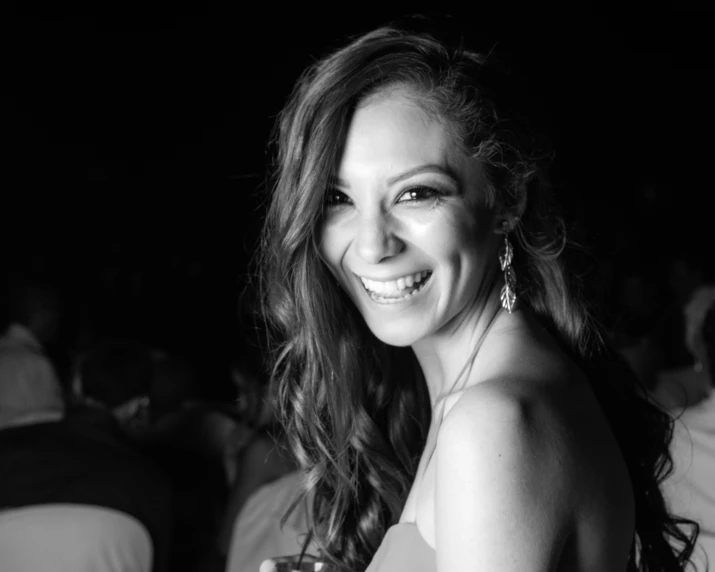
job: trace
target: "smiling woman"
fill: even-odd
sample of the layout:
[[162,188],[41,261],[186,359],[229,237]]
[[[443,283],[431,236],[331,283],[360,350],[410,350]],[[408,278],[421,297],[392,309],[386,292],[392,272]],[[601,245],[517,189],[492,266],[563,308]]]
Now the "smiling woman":
[[[639,395],[639,387],[605,347],[562,258],[567,239],[546,176],[551,151],[502,100],[500,75],[488,57],[436,41],[435,37],[391,27],[370,32],[312,66],[300,80],[278,122],[275,178],[262,241],[262,302],[274,344],[274,382],[278,384],[279,407],[295,457],[304,472],[312,538],[335,567],[353,570],[576,572],[684,570],[698,526],[667,513],[659,486],[669,468],[670,418]],[[679,525],[694,525],[691,535]]]

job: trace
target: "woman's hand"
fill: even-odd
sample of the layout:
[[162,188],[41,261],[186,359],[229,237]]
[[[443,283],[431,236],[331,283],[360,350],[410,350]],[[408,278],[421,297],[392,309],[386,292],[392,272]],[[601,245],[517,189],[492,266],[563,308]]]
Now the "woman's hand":
[[277,562],[273,559],[267,559],[262,562],[259,568],[259,572],[278,572]]
[[279,556],[264,560],[261,564],[258,572],[301,572],[326,571],[335,570],[325,562],[309,554],[301,555]]

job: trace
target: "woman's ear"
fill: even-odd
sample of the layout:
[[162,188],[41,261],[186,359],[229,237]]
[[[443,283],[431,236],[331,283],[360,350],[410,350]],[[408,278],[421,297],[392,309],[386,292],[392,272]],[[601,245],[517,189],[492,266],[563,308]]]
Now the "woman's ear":
[[496,234],[505,234],[506,231],[508,231],[508,221],[506,215],[497,215],[494,219],[494,225],[493,232]]
[[495,217],[495,225],[494,232],[501,234],[512,231],[518,224],[522,217],[526,209],[527,200],[526,181],[524,181],[518,185],[516,193],[510,194],[508,203],[501,208]]
[[517,216],[513,216],[510,212],[505,214],[497,215],[494,220],[494,232],[501,235],[506,234],[512,231],[519,222],[521,217]]

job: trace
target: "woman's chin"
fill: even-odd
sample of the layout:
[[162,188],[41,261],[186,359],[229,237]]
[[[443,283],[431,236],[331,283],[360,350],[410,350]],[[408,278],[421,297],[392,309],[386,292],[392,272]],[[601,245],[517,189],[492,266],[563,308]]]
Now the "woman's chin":
[[392,324],[388,326],[383,324],[378,327],[368,324],[373,335],[385,344],[396,347],[408,347],[413,345],[419,338],[416,334],[416,330],[403,326],[401,327],[397,324]]

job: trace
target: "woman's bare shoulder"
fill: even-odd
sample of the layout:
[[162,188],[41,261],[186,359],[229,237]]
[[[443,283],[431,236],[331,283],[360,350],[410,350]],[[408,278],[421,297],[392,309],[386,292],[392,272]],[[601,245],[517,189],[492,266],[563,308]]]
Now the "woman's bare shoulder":
[[[478,384],[464,391],[445,416],[437,437],[436,460],[436,502],[437,544],[462,558],[466,546],[473,553],[485,554],[484,569],[505,569],[498,555],[513,555],[521,569],[551,569],[573,527],[579,494],[579,485],[571,468],[571,450],[564,438],[566,432],[554,418],[550,405],[542,403],[537,391],[522,391],[507,378]],[[519,537],[519,550],[515,553],[511,540]]]
[[505,375],[501,377],[489,379],[469,387],[448,399],[440,431],[454,431],[460,434],[469,429],[477,430],[489,427],[493,429],[500,428],[511,433],[526,432],[533,436],[546,432],[558,431],[567,408],[573,404],[569,398],[568,393],[574,393],[569,380],[548,380],[536,376],[530,379],[525,377]]
[[557,487],[553,492],[559,492],[559,499],[573,508],[587,498],[599,498],[605,494],[604,485],[627,489],[627,478],[619,446],[585,375],[574,367],[554,362],[534,373],[506,369],[501,376],[495,376],[469,387],[453,400],[443,419],[438,438],[438,450],[444,455],[457,454],[452,461],[457,467],[471,457],[471,469],[492,470],[480,464],[489,460],[482,453],[491,450],[492,455],[505,455],[515,460],[511,468],[530,478],[535,477],[543,484]]
[[[533,458],[544,468],[544,461],[551,460],[560,480],[567,477],[568,467],[582,464],[581,456],[590,438],[584,428],[584,420],[598,414],[588,383],[579,371],[569,372],[569,368],[557,363],[552,366],[551,375],[545,375],[546,367],[533,373],[507,370],[502,374],[472,385],[447,401],[440,431],[440,441],[463,441],[464,447],[471,447],[484,437],[514,451],[527,449],[531,452],[527,458]],[[524,470],[534,469],[525,465]]]
[[[538,324],[524,320],[515,327],[499,333],[483,346],[484,353],[480,367],[474,367],[476,374],[465,389],[446,398],[438,441],[460,443],[478,455],[481,448],[474,445],[486,439],[497,446],[513,451],[528,450],[520,467],[524,471],[550,470],[545,461],[549,461],[554,472],[550,476],[561,480],[575,478],[574,486],[578,485],[580,467],[591,464],[586,457],[595,441],[602,440],[608,429],[587,377],[575,363]],[[533,459],[540,467],[528,466],[529,459]]]

